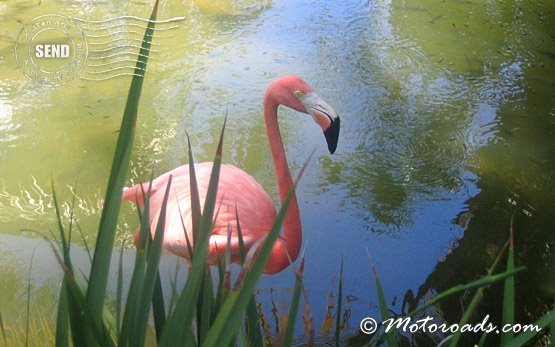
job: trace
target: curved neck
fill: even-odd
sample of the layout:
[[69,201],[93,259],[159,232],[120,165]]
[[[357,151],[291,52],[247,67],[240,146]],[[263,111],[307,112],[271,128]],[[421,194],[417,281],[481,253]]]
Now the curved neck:
[[[297,258],[302,241],[302,233],[299,208],[296,195],[294,192],[283,223],[283,238],[276,240],[272,253],[265,269],[265,273],[273,273],[281,271]],[[293,182],[287,162],[279,127],[277,117],[278,102],[273,98],[271,94],[266,93],[264,100],[264,119],[271,152],[273,159],[280,199],[282,205],[293,186]]]

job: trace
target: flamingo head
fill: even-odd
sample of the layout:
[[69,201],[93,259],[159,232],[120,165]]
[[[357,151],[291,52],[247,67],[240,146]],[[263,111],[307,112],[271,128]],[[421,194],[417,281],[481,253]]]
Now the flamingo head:
[[266,92],[271,93],[275,100],[280,104],[310,115],[313,119],[322,129],[324,133],[330,153],[334,153],[337,147],[340,128],[340,117],[332,107],[313,91],[313,89],[304,81],[299,76],[289,75],[280,78],[271,83]]

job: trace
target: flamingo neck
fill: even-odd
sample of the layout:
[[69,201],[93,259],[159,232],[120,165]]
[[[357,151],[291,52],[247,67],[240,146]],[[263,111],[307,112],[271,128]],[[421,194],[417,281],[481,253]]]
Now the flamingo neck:
[[[275,273],[282,270],[298,257],[302,240],[302,232],[300,218],[299,208],[295,192],[293,194],[283,224],[283,237],[277,240],[274,246],[269,260],[264,271],[266,273]],[[279,128],[277,116],[277,111],[279,104],[268,92],[264,99],[264,119],[271,152],[273,159],[280,199],[282,206],[293,186],[293,182],[287,161]]]

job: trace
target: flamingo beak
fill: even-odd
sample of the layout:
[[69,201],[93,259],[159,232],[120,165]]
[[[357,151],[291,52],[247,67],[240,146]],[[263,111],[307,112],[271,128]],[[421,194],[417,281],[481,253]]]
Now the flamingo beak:
[[338,117],[332,121],[329,127],[329,128],[324,131],[324,136],[325,136],[330,153],[332,154],[336,151],[339,136],[340,128],[340,118]]
[[307,111],[312,117],[317,124],[319,124],[323,131],[330,153],[333,154],[337,147],[340,129],[340,117],[333,108],[320,97],[312,92],[301,96],[299,99]]

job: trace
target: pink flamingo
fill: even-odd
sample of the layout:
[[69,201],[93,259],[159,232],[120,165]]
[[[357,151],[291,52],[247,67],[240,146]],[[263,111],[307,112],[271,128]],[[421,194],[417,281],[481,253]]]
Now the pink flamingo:
[[[222,165],[216,201],[217,214],[214,228],[209,241],[209,264],[217,264],[217,259],[222,256],[227,246],[228,226],[236,228],[238,215],[246,251],[258,240],[264,238],[271,228],[276,214],[276,209],[272,200],[257,181],[244,171],[232,165]],[[276,174],[281,204],[292,188],[293,182],[287,162],[278,124],[277,115],[278,106],[283,105],[300,112],[310,114],[314,121],[323,129],[330,153],[334,153],[338,140],[340,125],[340,117],[328,104],[315,94],[310,86],[297,76],[285,76],[272,81],[265,92],[263,106],[265,123]],[[190,242],[192,242],[192,224],[191,217],[189,171],[188,165],[183,165],[156,178],[152,183],[150,202],[151,229],[154,233],[168,179],[172,174],[172,183],[167,206],[163,245],[165,249],[186,259],[190,259],[183,228],[183,223]],[[297,199],[293,196],[283,224],[283,236],[277,239],[264,272],[270,274],[280,272],[297,259],[302,241],[302,233],[299,209]],[[206,162],[195,165],[201,205],[203,206],[213,163]],[[142,205],[140,185],[124,188],[122,198]],[[239,261],[239,241],[236,231],[232,231],[231,243],[231,254],[232,262]],[[142,183],[145,193],[148,189],[149,182]],[[137,244],[139,230],[134,237]]]

